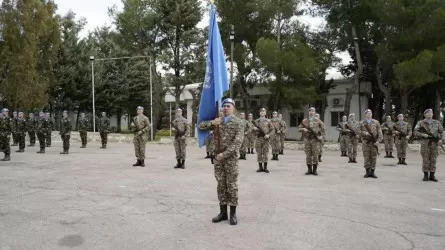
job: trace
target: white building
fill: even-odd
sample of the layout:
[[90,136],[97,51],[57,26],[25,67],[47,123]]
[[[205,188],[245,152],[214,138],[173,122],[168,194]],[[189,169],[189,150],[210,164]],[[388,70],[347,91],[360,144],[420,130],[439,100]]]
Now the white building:
[[[335,88],[330,90],[330,92],[327,97],[328,106],[325,111],[324,117],[324,121],[326,128],[326,141],[337,141],[339,133],[336,129],[338,123],[343,115],[345,97],[347,88],[351,87],[353,82],[350,80],[335,80],[334,82]],[[283,120],[287,123],[288,127],[286,134],[286,139],[293,140],[299,140],[302,134],[297,131],[299,123],[307,116],[307,112],[308,106],[297,110],[296,109],[284,108],[278,111],[283,115]],[[352,96],[350,112],[356,114],[356,118],[357,120],[364,117],[362,113],[368,108],[368,99],[371,95],[371,83],[363,82],[360,86],[360,102],[358,91]],[[258,110],[262,107],[266,106],[267,101],[271,92],[265,87],[259,86],[261,87],[255,87],[249,91],[251,98],[250,103],[251,111]],[[200,82],[195,84],[187,85],[181,95],[180,101],[187,104],[187,119],[192,123],[192,102],[193,104],[192,96],[188,90],[191,89],[196,89],[200,86]],[[171,95],[168,92],[165,97],[165,102],[174,106],[175,98]],[[244,111],[244,103],[239,99],[235,99],[236,105],[238,111]],[[259,114],[254,113],[254,117],[258,117]]]

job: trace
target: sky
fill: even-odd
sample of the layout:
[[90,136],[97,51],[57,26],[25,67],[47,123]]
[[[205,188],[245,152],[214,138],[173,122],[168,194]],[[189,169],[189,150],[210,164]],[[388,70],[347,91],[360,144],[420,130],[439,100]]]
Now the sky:
[[[85,29],[82,33],[84,37],[89,31],[93,31],[97,27],[105,25],[112,26],[112,21],[108,14],[108,8],[115,6],[120,10],[123,6],[121,0],[55,0],[55,2],[58,6],[58,14],[64,15],[66,13],[71,10],[75,13],[77,18],[85,18],[87,22]],[[309,16],[303,16],[298,19],[305,24],[309,24],[311,28],[315,29],[324,24],[324,20],[321,18],[316,18]],[[330,68],[328,71],[328,78],[343,78],[336,68]],[[351,60],[348,54],[346,52],[337,54],[341,58],[343,64],[347,64]],[[208,14],[205,14],[204,18],[197,26],[202,28],[208,26]]]

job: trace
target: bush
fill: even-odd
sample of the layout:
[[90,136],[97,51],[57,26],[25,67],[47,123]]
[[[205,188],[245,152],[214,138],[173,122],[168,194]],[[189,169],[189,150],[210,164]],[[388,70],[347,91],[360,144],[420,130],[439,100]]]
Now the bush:
[[[158,130],[156,134],[157,138],[158,136],[161,137],[170,136],[170,130],[164,129],[162,130]],[[172,134],[173,136],[173,133]]]

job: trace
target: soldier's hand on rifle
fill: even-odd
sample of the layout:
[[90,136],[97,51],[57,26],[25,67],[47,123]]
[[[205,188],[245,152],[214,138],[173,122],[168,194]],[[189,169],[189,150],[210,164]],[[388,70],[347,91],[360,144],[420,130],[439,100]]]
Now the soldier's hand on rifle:
[[404,137],[407,139],[409,139],[409,136]]
[[172,131],[176,131],[177,130],[173,127],[172,126]]
[[318,136],[318,139],[321,141],[323,141],[323,137],[322,136]]
[[216,157],[216,158],[218,161],[222,161],[223,159],[223,153],[219,153]]
[[269,135],[267,134],[263,137],[266,139],[270,138],[269,137]]
[[212,122],[212,125],[217,126],[221,124],[221,119],[219,117],[215,118]]
[[179,138],[184,139],[185,139],[185,136],[184,135]]
[[143,132],[144,131],[138,131],[138,135],[141,135]]
[[427,134],[423,134],[421,135],[425,138],[429,138],[429,135]]
[[359,137],[359,135],[354,136],[358,139]]
[[303,132],[306,132],[304,133],[308,132],[308,129],[304,128],[302,128]]
[[280,134],[281,132],[282,131],[277,131],[277,134]]
[[258,128],[256,127],[252,128],[255,130],[258,130]]
[[363,132],[365,136],[370,136],[369,132],[365,131],[366,132]]

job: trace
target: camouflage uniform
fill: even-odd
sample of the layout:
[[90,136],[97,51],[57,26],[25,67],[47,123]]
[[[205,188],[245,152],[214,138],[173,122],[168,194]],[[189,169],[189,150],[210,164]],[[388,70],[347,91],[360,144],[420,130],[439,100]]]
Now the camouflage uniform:
[[85,148],[87,144],[87,135],[88,123],[89,123],[87,119],[85,118],[80,118],[78,127],[81,140],[82,144],[81,148]]
[[251,122],[247,121],[249,120],[241,119],[244,124],[243,129],[243,133],[244,137],[243,142],[240,148],[240,158],[238,159],[242,159],[246,160],[247,149],[248,143],[248,133],[250,132],[251,128]]
[[[263,171],[268,172],[267,167],[269,147],[270,141],[269,143],[269,138],[271,138],[275,133],[274,128],[271,121],[268,119],[264,118],[260,118],[254,121],[254,122],[261,130],[256,130],[256,136],[257,136],[256,140],[255,149],[257,152],[257,160],[259,164],[259,169],[256,171],[259,172]],[[267,136],[267,138],[262,135],[261,131]],[[264,171],[263,168],[262,163],[263,165],[264,163]]]
[[346,143],[347,145],[347,155],[349,159],[349,163],[357,163],[356,159],[357,155],[357,150],[360,132],[360,126],[359,122],[355,121],[350,121],[346,124],[345,128],[348,130],[347,133],[348,134]]
[[30,141],[30,145],[31,147],[35,145],[36,141],[36,130],[38,125],[38,121],[37,119],[33,117],[34,118],[29,118],[27,122],[28,133]]
[[409,123],[402,121],[403,122],[398,122],[394,123],[394,128],[397,128],[393,130],[395,135],[395,142],[397,153],[397,158],[399,158],[399,160],[398,164],[408,165],[406,163],[406,151],[408,144],[408,138],[412,135],[411,126]]
[[286,136],[287,129],[287,125],[285,121],[281,120],[280,121],[281,125],[280,140],[280,150],[279,154],[283,155],[284,153],[284,144]]
[[339,138],[341,154],[342,157],[347,156],[347,142],[349,134],[350,133],[345,132],[345,125],[349,122],[345,121],[341,121],[337,126],[337,130],[338,130],[340,134]]
[[[430,122],[426,119],[418,122],[414,129],[414,135],[419,138],[421,138],[421,150],[420,150],[422,158],[422,170],[427,179],[428,172],[430,172],[430,180],[435,180],[434,174],[436,171],[436,167],[438,155],[439,154],[438,149],[439,146],[438,141],[440,140],[445,141],[445,133],[444,129],[442,125],[439,121],[431,119]],[[428,133],[433,136],[427,137]]]
[[4,161],[9,161],[10,159],[10,135],[12,132],[13,121],[12,120],[9,116],[4,116],[0,121],[0,147],[4,154],[5,154],[5,158],[1,160]]
[[392,155],[393,148],[393,144],[394,138],[393,129],[394,123],[390,121],[387,121],[382,124],[383,139],[385,147],[385,151],[386,153],[385,158],[394,158]]
[[17,116],[17,112],[15,112],[13,113],[12,122],[12,134],[13,144],[10,146],[17,146],[19,142],[17,134],[17,121],[18,117]]
[[377,143],[381,141],[383,136],[382,135],[382,131],[380,123],[376,119],[371,119],[369,124],[366,119],[360,122],[360,133],[362,140],[362,148],[364,159],[364,168],[366,169],[366,173],[365,178],[375,176],[374,172],[376,168],[376,162],[378,151],[378,145],[377,147],[373,145],[372,139],[367,130],[365,126],[366,123],[369,127],[373,137],[376,138]]
[[47,144],[46,145],[47,134],[50,129],[49,128],[50,124],[49,120],[45,117],[40,117],[39,121],[38,119],[37,133],[37,137],[39,141],[40,149],[41,150],[36,153],[45,153],[45,148]]
[[214,153],[215,147],[214,149],[213,135],[213,131],[210,131],[210,133],[206,139],[205,138],[205,142],[207,157],[205,158],[212,158],[212,165],[213,163]]
[[[147,135],[151,128],[150,129],[150,125],[149,118],[142,114],[134,117],[133,120],[132,129],[134,133],[134,137],[133,141],[135,150],[135,155],[137,159],[137,163],[132,166],[140,166],[144,167],[145,165],[144,161],[145,159],[145,149],[148,136]],[[142,133],[138,132],[142,131]]]
[[174,145],[176,156],[177,164],[174,168],[185,168],[186,152],[186,148],[187,144],[186,139],[190,134],[190,125],[187,119],[182,116],[179,117],[172,121],[174,127],[176,127],[176,132],[174,141]]
[[[320,147],[322,144],[323,139],[325,135],[325,126],[323,122],[319,119],[314,117],[315,118],[305,118],[299,126],[298,131],[302,133],[304,140],[304,149],[306,156],[306,162],[308,169],[306,175],[312,174],[317,175],[317,171],[319,156],[321,155],[320,151]],[[309,131],[305,132],[304,131],[305,126],[312,129],[315,133],[315,135]]]
[[67,118],[62,118],[60,124],[60,129],[59,133],[63,142],[63,152],[60,154],[68,154],[70,145],[70,136],[72,128],[71,122],[69,118],[65,117]]
[[280,122],[279,118],[273,118],[269,121],[271,121],[274,131],[273,135],[271,135],[270,140],[270,142],[272,150],[272,156],[273,154],[272,160],[279,160],[278,157],[278,155],[281,151],[281,137],[282,129],[283,131],[281,120]]
[[[228,122],[221,122],[219,129],[221,137],[220,141],[221,149],[223,156],[223,160],[219,161],[215,159],[214,170],[217,183],[217,193],[220,206],[238,206],[238,178],[239,172],[237,155],[244,139],[244,122],[239,118],[233,115],[228,117]],[[199,129],[204,130],[214,130],[214,126],[211,123],[211,121],[204,121],[199,124]],[[217,138],[214,138],[215,147],[216,149]],[[218,151],[214,153],[217,155]]]
[[249,126],[250,130],[247,133],[247,142],[248,154],[254,154],[254,150],[256,139],[256,133],[253,128],[253,120],[248,120],[249,124],[250,122]]
[[107,136],[109,132],[110,122],[109,118],[107,117],[101,117],[99,120],[98,125],[98,129],[100,133],[101,140],[102,146],[101,148],[106,148],[107,142]]
[[47,118],[46,118],[48,122],[48,129],[46,133],[46,147],[51,147],[52,133],[53,128],[54,126],[54,122],[52,118],[51,118],[49,113],[47,113]]
[[25,140],[27,129],[27,125],[26,127],[27,122],[26,122],[25,118],[18,117],[16,123],[16,134],[19,144],[19,150],[15,151],[18,152],[24,152],[25,146]]

